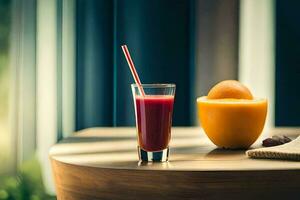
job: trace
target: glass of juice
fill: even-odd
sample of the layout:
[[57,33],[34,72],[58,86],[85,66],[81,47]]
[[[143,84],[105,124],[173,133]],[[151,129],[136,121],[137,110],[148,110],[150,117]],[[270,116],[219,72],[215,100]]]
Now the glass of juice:
[[152,161],[161,162],[168,161],[169,151],[169,144],[171,137],[171,133],[172,119],[175,90],[176,87],[175,84],[141,84],[145,94],[143,96],[140,92],[138,85],[132,84],[131,86],[133,95],[135,110],[136,123],[138,144],[138,152],[140,161]]

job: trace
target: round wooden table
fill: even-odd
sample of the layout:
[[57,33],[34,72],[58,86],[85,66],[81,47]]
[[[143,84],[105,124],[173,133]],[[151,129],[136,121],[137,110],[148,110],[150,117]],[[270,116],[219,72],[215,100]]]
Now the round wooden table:
[[[108,199],[106,200],[131,199],[208,199],[279,199],[300,198],[298,192],[300,188],[300,162],[273,160],[261,160],[249,159],[242,150],[231,151],[218,149],[209,141],[200,128],[173,128],[170,149],[170,161],[163,163],[151,163],[145,164],[138,163],[136,136],[135,128],[94,128],[81,131],[74,136],[65,139],[51,148],[50,157],[55,180],[58,200]],[[278,134],[299,135],[299,129],[274,129],[269,134]]]

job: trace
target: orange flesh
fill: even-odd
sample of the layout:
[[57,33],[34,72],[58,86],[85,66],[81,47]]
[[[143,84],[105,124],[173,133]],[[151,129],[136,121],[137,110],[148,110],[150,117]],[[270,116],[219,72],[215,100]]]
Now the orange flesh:
[[249,147],[254,143],[261,133],[263,129],[265,121],[267,110],[267,102],[265,99],[257,100],[245,100],[231,99],[213,100],[209,100],[205,97],[203,97],[198,99],[198,103],[199,117],[203,128],[205,132],[212,142],[219,147],[224,148],[237,149],[241,148],[245,149]]

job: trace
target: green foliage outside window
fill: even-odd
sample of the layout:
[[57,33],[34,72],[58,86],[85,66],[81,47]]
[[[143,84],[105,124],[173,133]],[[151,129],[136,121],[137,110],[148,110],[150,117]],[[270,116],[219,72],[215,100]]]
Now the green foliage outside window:
[[40,166],[37,160],[33,158],[33,160],[25,162],[15,176],[0,177],[0,200],[55,200],[56,198],[47,194],[44,188]]

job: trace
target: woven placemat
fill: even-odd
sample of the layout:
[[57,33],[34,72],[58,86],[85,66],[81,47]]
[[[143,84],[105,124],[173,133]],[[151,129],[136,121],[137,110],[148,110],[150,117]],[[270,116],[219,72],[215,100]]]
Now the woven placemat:
[[282,145],[271,147],[260,148],[246,151],[246,155],[252,158],[268,159],[272,159],[291,160],[300,161],[300,137],[299,135],[296,139],[288,143]]

